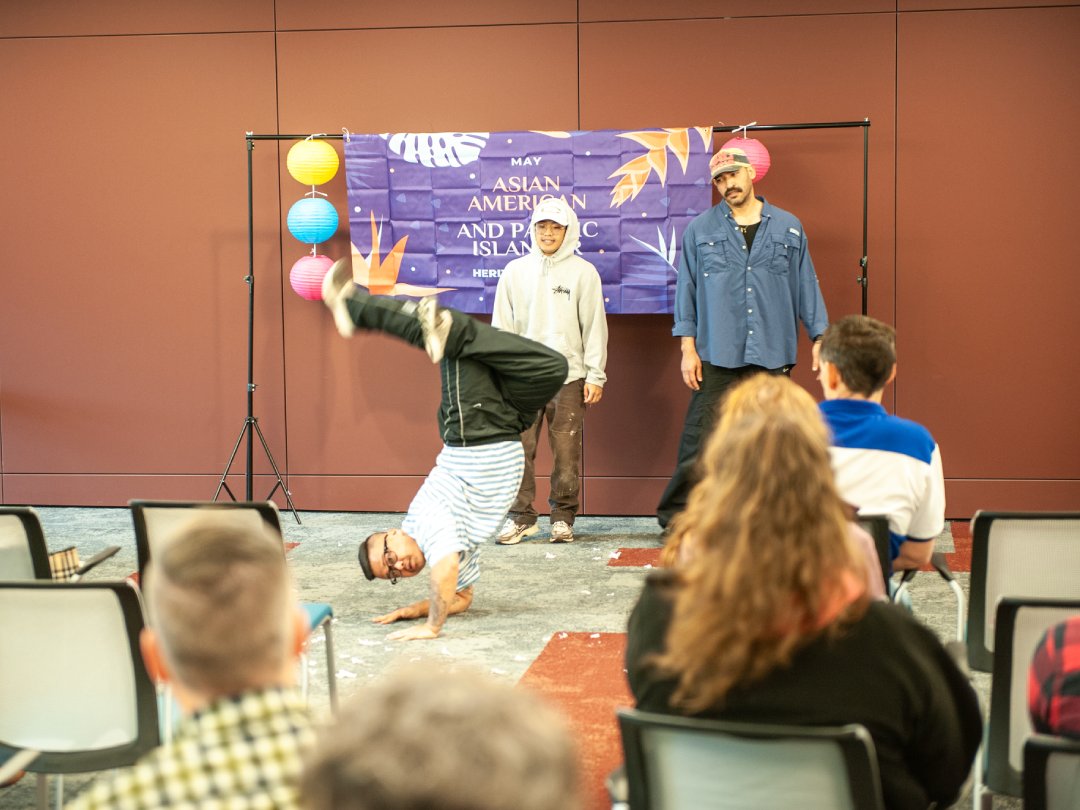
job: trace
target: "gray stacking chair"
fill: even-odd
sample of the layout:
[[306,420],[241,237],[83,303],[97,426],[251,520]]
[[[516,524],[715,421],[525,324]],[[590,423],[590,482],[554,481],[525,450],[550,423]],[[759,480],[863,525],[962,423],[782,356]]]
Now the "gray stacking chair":
[[[9,770],[24,769],[38,774],[38,806],[47,807],[46,775],[89,772],[130,765],[160,743],[156,691],[145,669],[139,649],[139,635],[145,624],[138,589],[129,582],[60,583],[28,581],[0,583],[0,695],[4,704],[0,716],[0,762],[10,763]],[[62,802],[62,775],[56,779],[58,807]]]
[[1076,810],[1080,805],[1080,741],[1042,735],[1035,735],[1027,740],[1024,747],[1024,810]]
[[[887,515],[858,515],[855,520],[873,539],[881,563],[883,578],[888,587],[892,574],[890,534]],[[964,637],[966,602],[962,588],[956,580],[942,552],[933,552],[931,559],[931,564],[952,591],[957,601],[957,622],[956,639],[962,641]],[[917,572],[913,570],[904,572],[899,578],[898,586],[892,598],[897,601]]]
[[[166,501],[132,500],[129,504],[133,517],[140,577],[151,557],[155,545],[179,526],[191,519],[199,512],[210,512],[223,509],[252,521],[256,527],[262,522],[283,539],[278,508],[272,501],[247,502],[243,501]],[[331,710],[337,712],[336,676],[332,630],[333,608],[329,603],[302,602],[301,606],[307,614],[310,632],[322,627],[325,642],[328,689]],[[303,691],[307,694],[308,668],[303,660],[301,673]]]
[[974,516],[971,524],[972,554],[970,582],[970,604],[966,636],[970,667],[976,671],[989,672],[994,664],[995,612],[1000,599],[1008,597],[1080,599],[1080,512],[991,512],[979,510]]
[[118,552],[120,546],[110,546],[90,559],[76,566],[73,562],[61,575],[53,572],[43,530],[38,514],[32,507],[18,506],[0,506],[0,581],[18,581],[58,579],[76,580],[101,562]]
[[1075,615],[1080,615],[1080,600],[1006,598],[997,605],[995,626],[994,659],[992,668],[989,717],[984,732],[984,757],[976,759],[973,798],[975,810],[991,810],[994,794],[1018,797],[1022,795],[1024,770],[1023,750],[1026,741],[1033,733],[1028,710],[1028,674],[1037,644],[1048,628]]
[[622,736],[630,810],[745,810],[749,808],[799,808],[803,810],[884,810],[874,744],[863,726],[813,727],[739,723],[643,712],[633,709],[619,709],[617,714]]

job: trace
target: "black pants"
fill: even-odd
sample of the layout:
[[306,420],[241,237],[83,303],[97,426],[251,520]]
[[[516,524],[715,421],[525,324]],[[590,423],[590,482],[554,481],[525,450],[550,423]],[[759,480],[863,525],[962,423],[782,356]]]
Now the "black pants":
[[725,368],[702,362],[702,377],[699,390],[692,392],[679,444],[676,468],[660,499],[656,512],[659,525],[665,529],[674,516],[685,509],[690,491],[700,478],[697,461],[704,444],[710,436],[718,418],[721,400],[729,388],[743,378],[762,372],[774,374],[790,374],[791,365],[775,370],[752,365],[736,368]]
[[[531,425],[540,411],[562,386],[568,373],[567,361],[562,354],[539,343],[511,333],[498,330],[457,310],[446,308],[453,320],[441,366],[442,392],[438,418],[443,442],[454,447],[520,439],[521,432]],[[380,296],[371,296],[359,290],[346,303],[351,317],[359,328],[384,332],[420,348],[424,346],[423,333],[415,316],[416,304]]]

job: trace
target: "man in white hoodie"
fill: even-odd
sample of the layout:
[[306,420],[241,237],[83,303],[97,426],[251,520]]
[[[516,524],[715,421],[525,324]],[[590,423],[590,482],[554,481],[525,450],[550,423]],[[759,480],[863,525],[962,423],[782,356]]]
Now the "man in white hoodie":
[[573,524],[580,505],[579,471],[582,451],[582,429],[585,407],[600,402],[606,380],[607,329],[601,280],[594,266],[574,253],[580,244],[580,229],[577,216],[564,199],[548,198],[537,203],[530,222],[531,253],[508,263],[498,282],[491,325],[527,337],[562,353],[567,358],[569,370],[565,384],[521,436],[525,457],[525,468],[520,490],[503,528],[496,539],[499,544],[515,544],[539,531],[534,501],[536,492],[534,460],[541,424],[546,418],[553,461],[549,501],[552,542],[572,542]]

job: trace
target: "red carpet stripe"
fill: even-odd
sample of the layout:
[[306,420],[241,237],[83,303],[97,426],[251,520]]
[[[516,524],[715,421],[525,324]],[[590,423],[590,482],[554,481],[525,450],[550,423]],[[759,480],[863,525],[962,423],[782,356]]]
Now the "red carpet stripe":
[[621,548],[609,558],[607,565],[613,567],[629,567],[658,566],[661,548]]
[[604,782],[606,776],[622,763],[621,741],[615,716],[615,708],[633,703],[626,681],[624,667],[626,634],[600,633],[555,633],[518,683],[539,693],[566,716],[578,745],[583,779],[584,807],[588,810],[608,810],[610,806]]
[[[955,552],[946,552],[945,556],[952,572],[971,572],[971,551],[972,541],[969,521],[951,521],[951,528]],[[620,548],[608,561],[607,565],[611,567],[641,567],[650,566],[655,567],[659,565],[660,548]],[[933,571],[932,567],[928,564],[920,570]]]

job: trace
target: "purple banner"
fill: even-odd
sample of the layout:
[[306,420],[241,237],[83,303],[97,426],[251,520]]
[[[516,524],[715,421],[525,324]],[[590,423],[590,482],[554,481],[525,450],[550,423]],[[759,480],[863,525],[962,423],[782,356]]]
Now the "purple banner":
[[375,293],[418,296],[440,292],[440,302],[471,313],[491,313],[498,276],[509,261],[527,253],[529,220],[536,201],[548,197],[562,197],[576,210],[581,226],[580,255],[595,265],[603,282],[607,313],[671,313],[673,306],[678,247],[687,222],[712,205],[707,163],[711,155],[711,129],[704,128],[637,131],[527,132],[348,135],[344,146],[351,237],[356,275]]

